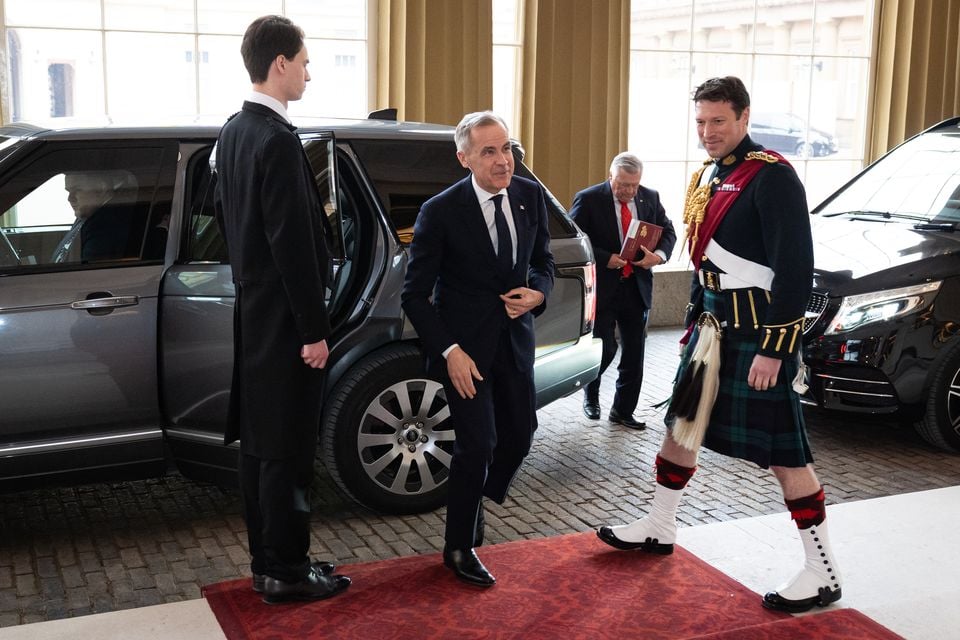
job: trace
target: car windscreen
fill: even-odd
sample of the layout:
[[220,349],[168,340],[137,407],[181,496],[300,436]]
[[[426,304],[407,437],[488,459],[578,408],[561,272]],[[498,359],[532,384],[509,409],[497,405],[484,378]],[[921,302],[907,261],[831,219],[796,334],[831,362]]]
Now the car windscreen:
[[872,216],[881,219],[901,219],[934,223],[951,224],[960,222],[960,134],[952,132],[933,132],[916,137],[895,149],[872,166],[831,200],[817,209],[815,213],[826,216],[847,214]]
[[22,138],[14,136],[8,137],[4,136],[0,136],[0,162],[1,162],[12,153],[18,147],[18,143],[22,142]]

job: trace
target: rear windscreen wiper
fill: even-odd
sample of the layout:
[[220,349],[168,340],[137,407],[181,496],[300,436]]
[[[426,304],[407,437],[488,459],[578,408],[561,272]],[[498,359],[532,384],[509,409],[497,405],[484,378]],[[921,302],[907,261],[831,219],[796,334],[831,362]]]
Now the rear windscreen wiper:
[[947,231],[952,232],[957,230],[957,222],[941,223],[935,223],[927,222],[925,223],[920,223],[913,225],[913,228],[919,230],[928,230]]

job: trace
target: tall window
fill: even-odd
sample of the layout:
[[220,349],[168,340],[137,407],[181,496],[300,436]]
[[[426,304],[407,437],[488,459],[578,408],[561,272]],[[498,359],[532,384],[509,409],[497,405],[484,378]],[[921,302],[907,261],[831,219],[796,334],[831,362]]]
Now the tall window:
[[751,135],[758,143],[782,153],[794,165],[806,187],[809,205],[817,204],[862,167],[874,1],[867,0],[632,0],[628,147],[644,160],[644,183],[658,190],[676,225],[682,218],[683,195],[690,174],[706,157],[696,137],[691,91],[708,77],[736,75],[744,81],[751,95]]
[[492,6],[493,16],[493,110],[507,121],[512,133],[517,132],[520,121],[523,29],[523,0],[493,0]]
[[368,9],[373,0],[5,0],[6,45],[12,119],[42,123],[65,116],[127,120],[201,114],[225,115],[237,110],[250,86],[239,52],[243,31],[253,19],[268,13],[286,15],[305,30],[312,80],[302,100],[290,104],[291,115],[364,117],[368,110]]

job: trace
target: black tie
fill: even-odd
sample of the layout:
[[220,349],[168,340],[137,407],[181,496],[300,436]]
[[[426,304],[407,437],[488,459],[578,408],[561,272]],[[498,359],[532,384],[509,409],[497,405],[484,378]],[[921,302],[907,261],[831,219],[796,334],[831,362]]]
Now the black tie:
[[512,245],[509,229],[504,212],[501,205],[503,196],[502,194],[497,194],[491,198],[495,206],[495,224],[498,238],[497,247],[498,263],[502,270],[509,272],[513,268]]

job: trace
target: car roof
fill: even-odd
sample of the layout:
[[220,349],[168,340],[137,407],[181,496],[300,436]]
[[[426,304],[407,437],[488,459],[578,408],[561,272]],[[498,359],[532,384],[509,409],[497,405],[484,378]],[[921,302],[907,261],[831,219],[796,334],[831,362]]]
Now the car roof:
[[[148,124],[137,124],[108,121],[95,122],[70,120],[56,123],[56,126],[44,126],[21,122],[0,126],[0,136],[8,138],[55,140],[125,139],[133,137],[155,139],[215,139],[227,117],[220,116],[201,116],[185,118],[168,118]],[[303,133],[332,132],[337,138],[390,138],[437,139],[448,140],[452,138],[454,128],[446,125],[376,119],[355,119],[296,117],[297,131]]]

